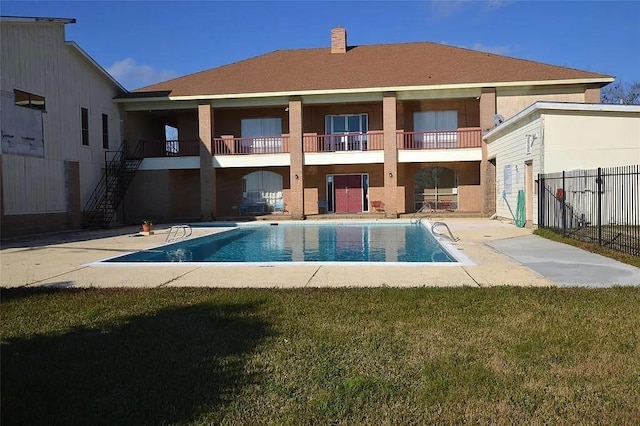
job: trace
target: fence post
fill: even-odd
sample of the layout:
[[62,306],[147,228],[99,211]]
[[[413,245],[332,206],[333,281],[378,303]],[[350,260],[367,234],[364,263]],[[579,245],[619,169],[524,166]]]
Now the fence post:
[[601,219],[602,215],[602,180],[601,169],[602,168],[598,167],[597,172],[597,181],[598,195],[597,216],[598,238],[598,242],[599,246],[602,246],[602,223]]
[[564,188],[565,190],[565,172],[563,169],[562,176],[562,197],[561,201],[562,211],[562,233],[563,237],[566,236],[566,194]]
[[538,174],[538,227],[544,227],[544,212],[543,214],[544,208],[544,179],[541,174]]

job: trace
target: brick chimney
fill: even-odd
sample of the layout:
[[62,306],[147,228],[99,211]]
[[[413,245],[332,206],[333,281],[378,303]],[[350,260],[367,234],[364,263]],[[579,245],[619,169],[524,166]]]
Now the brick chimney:
[[347,43],[346,31],[343,27],[339,26],[332,29],[331,34],[331,54],[338,53],[342,53],[342,54],[346,53]]

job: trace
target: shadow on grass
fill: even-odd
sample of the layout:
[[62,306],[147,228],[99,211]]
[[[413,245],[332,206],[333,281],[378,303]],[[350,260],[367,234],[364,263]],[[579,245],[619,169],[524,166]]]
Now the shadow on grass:
[[42,295],[53,295],[59,293],[61,293],[62,289],[68,294],[72,292],[78,292],[87,291],[84,289],[75,289],[71,288],[73,283],[69,281],[60,281],[49,286],[35,287],[18,287],[0,288],[0,300],[5,303],[10,301],[19,300]]
[[16,424],[155,424],[182,423],[197,420],[201,414],[214,412],[237,394],[242,387],[254,382],[258,378],[245,374],[244,365],[247,358],[270,332],[269,324],[258,317],[256,304],[228,304],[203,304],[162,310],[142,316],[116,318],[100,328],[76,328],[58,336],[39,336],[3,341],[1,365],[2,369],[1,396],[3,425]]

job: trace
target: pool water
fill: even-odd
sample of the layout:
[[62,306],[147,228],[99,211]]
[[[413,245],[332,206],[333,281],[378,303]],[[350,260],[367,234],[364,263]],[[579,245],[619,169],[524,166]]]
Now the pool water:
[[242,226],[226,231],[158,247],[154,249],[130,254],[107,260],[107,262],[457,262],[454,258],[442,247],[424,225],[407,223],[358,223],[306,224],[269,224]]

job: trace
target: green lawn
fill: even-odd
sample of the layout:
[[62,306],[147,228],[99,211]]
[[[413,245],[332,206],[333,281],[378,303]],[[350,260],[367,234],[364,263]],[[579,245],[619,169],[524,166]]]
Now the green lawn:
[[453,289],[375,289],[231,290],[201,289],[106,290],[1,290],[1,424],[325,424],[524,423],[637,424],[640,414],[640,288],[588,289],[461,288]]

